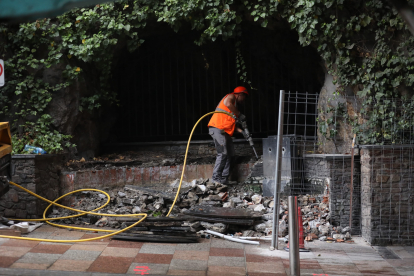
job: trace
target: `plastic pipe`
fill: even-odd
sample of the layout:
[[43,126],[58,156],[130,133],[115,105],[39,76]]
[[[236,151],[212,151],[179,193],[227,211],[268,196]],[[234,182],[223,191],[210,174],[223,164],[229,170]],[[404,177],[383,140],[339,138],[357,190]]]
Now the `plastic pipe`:
[[214,235],[218,236],[225,239],[236,242],[248,244],[258,245],[261,243],[254,241],[250,241],[242,239],[235,238],[230,236],[226,235],[210,230],[205,230],[204,232]]

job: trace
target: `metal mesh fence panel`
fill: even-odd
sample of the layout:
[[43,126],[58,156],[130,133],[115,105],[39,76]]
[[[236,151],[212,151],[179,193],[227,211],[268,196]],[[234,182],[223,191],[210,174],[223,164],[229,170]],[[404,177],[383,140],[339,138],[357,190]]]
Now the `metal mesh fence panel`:
[[[284,111],[284,133],[282,157],[282,196],[298,195],[302,203],[309,205],[304,209],[310,211],[305,217],[309,225],[329,223],[334,226],[344,226],[352,225],[352,234],[361,234],[365,240],[374,245],[397,244],[412,244],[414,231],[413,197],[412,192],[414,157],[414,101],[407,99],[371,99],[364,101],[355,97],[347,97],[321,102],[317,94],[286,92]],[[318,202],[329,202],[329,215],[322,217],[314,207],[321,209],[326,206]],[[264,157],[266,151],[272,150],[272,139],[276,142],[276,137],[270,137],[263,147]],[[357,144],[353,155],[351,151],[351,140],[355,132]]]

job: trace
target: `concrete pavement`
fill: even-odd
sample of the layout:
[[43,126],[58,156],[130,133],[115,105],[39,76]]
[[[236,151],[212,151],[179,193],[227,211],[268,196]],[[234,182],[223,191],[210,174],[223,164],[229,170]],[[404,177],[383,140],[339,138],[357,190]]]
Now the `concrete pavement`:
[[[95,241],[79,243],[53,243],[33,241],[25,241],[9,239],[0,239],[0,275],[118,275],[123,274],[146,275],[181,275],[204,276],[216,275],[281,276],[289,275],[289,253],[283,250],[269,251],[270,242],[261,242],[260,246],[235,243],[217,238],[203,239],[198,244],[169,244],[120,241],[107,238]],[[356,236],[354,244],[340,243],[330,243],[318,241],[306,243],[306,247],[311,251],[306,253],[300,253],[301,263],[301,275],[324,276],[361,275],[414,275],[414,247],[404,246],[372,247]],[[102,235],[96,233],[66,230],[44,225],[27,236],[31,237],[61,239],[76,239]]]

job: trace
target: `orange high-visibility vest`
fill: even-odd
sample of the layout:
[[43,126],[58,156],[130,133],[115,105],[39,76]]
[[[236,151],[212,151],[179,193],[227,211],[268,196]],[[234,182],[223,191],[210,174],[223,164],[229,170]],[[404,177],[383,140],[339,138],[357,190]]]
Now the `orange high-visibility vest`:
[[[222,113],[214,113],[208,125],[210,127],[214,127],[223,130],[231,136],[233,135],[235,128],[235,124],[236,120],[230,116]],[[216,108],[215,111],[224,111],[230,113],[234,115],[224,103],[225,98],[230,94],[227,94],[220,102]]]

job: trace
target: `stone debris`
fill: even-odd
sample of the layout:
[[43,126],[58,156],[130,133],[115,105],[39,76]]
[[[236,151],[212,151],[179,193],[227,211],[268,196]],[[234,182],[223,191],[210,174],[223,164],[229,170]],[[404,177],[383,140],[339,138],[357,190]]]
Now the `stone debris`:
[[336,227],[330,224],[330,212],[328,202],[328,197],[324,195],[313,196],[307,195],[298,196],[298,203],[301,207],[301,213],[303,220],[303,225],[305,240],[308,241],[316,240],[317,239],[321,241],[330,241],[343,242],[352,239],[349,226],[345,227],[337,226]]
[[[206,229],[226,234],[258,237],[272,235],[274,202],[272,197],[263,197],[259,185],[250,182],[233,185],[225,185],[201,178],[188,182],[183,181],[177,201],[170,216],[177,220],[172,222],[148,222],[152,218],[162,220],[169,211],[179,184],[179,180],[175,180],[162,191],[156,187],[126,186],[122,189],[104,189],[111,197],[109,204],[96,212],[114,214],[133,214],[144,213],[148,214],[148,219],[135,227],[135,231],[146,231],[150,229],[162,229],[162,231],[176,231],[185,229],[191,232],[198,232]],[[304,238],[309,242],[314,240],[343,242],[351,240],[350,227],[335,227],[329,223],[330,217],[327,197],[322,195],[305,196],[298,196],[298,203],[301,208],[303,222]],[[87,215],[83,216],[61,220],[57,223],[84,225],[94,225],[100,227],[124,228],[132,224],[135,218],[120,218]],[[82,210],[91,211],[97,209],[107,201],[106,196],[98,192],[86,191],[75,194],[71,207]],[[213,216],[204,217],[193,210],[206,210],[215,208],[232,211],[240,209],[256,214],[248,217],[236,217],[226,216],[224,211],[222,216],[215,216],[216,212],[212,212]],[[288,216],[287,197],[282,197],[278,210],[279,230],[279,236],[284,237],[288,234]],[[54,206],[48,217],[61,217],[75,214],[74,212]]]

